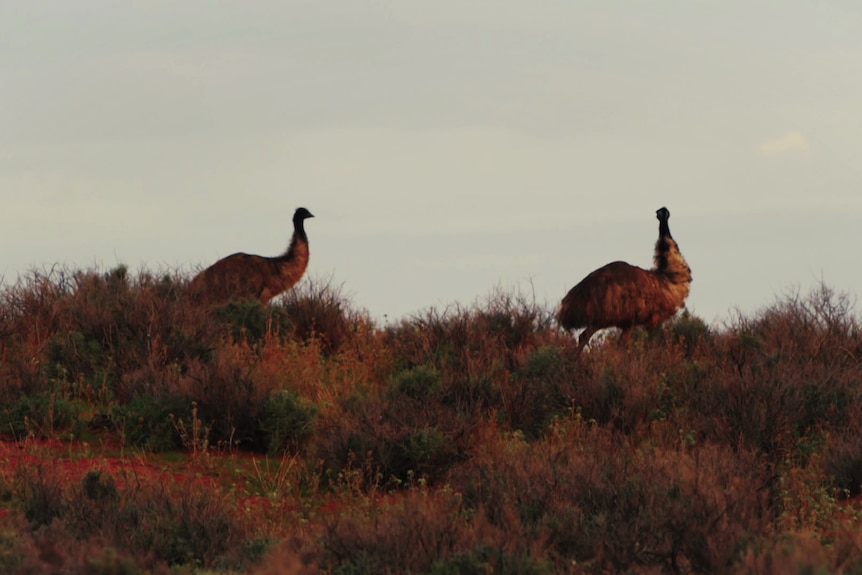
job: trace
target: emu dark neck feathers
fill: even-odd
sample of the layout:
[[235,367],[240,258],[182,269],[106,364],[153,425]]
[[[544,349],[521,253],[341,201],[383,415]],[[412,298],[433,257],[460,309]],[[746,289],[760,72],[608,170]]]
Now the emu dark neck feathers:
[[308,240],[304,227],[304,219],[294,219],[294,237],[306,243]]
[[659,229],[659,237],[655,245],[654,266],[655,271],[664,272],[668,270],[669,266],[669,253],[672,247],[671,244],[673,241],[669,228],[667,215],[662,218],[660,214],[659,220],[660,224]]
[[295,253],[297,244],[301,242],[307,244],[308,240],[304,226],[304,219],[295,217],[293,221],[294,225],[294,232],[289,245],[285,253],[275,259],[284,260],[289,260],[293,258]]
[[669,228],[668,222],[667,218],[661,218],[660,221],[659,234],[660,238],[672,238]]
[[655,245],[654,266],[654,270],[660,272],[664,272],[668,271],[669,265],[669,253],[672,248],[673,239],[670,231],[668,222],[670,214],[666,208],[662,208],[657,211],[657,218],[660,222],[659,229],[659,237]]
[[654,265],[654,270],[658,272],[666,272],[669,268],[669,253],[671,249],[671,246],[668,240],[669,236],[662,236],[657,241],[655,246]]

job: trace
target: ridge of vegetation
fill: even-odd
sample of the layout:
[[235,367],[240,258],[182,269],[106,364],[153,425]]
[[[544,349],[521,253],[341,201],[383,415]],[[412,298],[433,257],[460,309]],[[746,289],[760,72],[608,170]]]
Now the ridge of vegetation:
[[0,573],[431,573],[683,573],[862,572],[862,539],[856,502],[862,489],[862,334],[851,298],[823,286],[808,295],[789,293],[754,315],[735,314],[724,326],[714,327],[685,312],[652,332],[638,331],[625,346],[608,336],[584,350],[552,324],[552,312],[523,294],[498,290],[469,306],[435,307],[383,327],[352,305],[332,278],[307,278],[270,306],[248,299],[205,310],[186,298],[186,278],[142,272],[134,276],[123,266],[107,271],[37,270],[0,290],[0,454]]

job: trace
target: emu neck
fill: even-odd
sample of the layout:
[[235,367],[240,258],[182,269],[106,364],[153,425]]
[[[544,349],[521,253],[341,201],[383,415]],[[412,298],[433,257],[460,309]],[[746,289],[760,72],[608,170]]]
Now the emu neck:
[[667,219],[660,219],[659,238],[672,238],[669,228],[668,221]]
[[689,266],[680,252],[676,243],[669,235],[665,236],[660,236],[656,243],[654,259],[654,271],[667,277],[671,281],[675,283],[689,283],[691,280],[691,272]]
[[307,253],[308,238],[304,228],[304,220],[294,220],[294,231],[288,248],[285,253],[280,256],[281,259],[290,259],[294,257],[297,251],[298,246],[302,245],[306,247],[305,252]]
[[655,245],[654,262],[654,271],[659,272],[666,272],[670,264],[669,259],[669,254],[672,249],[677,247],[671,235],[667,218],[659,217],[659,237]]
[[294,220],[294,238],[297,238],[302,241],[307,243],[308,239],[304,227],[304,219]]

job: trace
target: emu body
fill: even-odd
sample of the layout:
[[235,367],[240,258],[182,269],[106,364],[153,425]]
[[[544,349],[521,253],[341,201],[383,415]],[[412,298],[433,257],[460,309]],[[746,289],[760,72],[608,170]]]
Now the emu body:
[[585,328],[579,338],[579,347],[584,347],[596,331],[614,326],[623,330],[623,338],[628,336],[630,329],[637,326],[652,328],[673,315],[682,308],[689,293],[689,285],[692,280],[691,271],[670,233],[668,222],[670,214],[666,207],[656,211],[659,222],[659,237],[655,244],[654,265],[652,269],[646,270],[621,261],[612,262],[592,272],[570,290],[563,299],[557,315],[558,322],[567,331]]
[[288,290],[300,280],[307,268],[309,260],[309,250],[308,239],[304,227],[304,219],[314,217],[306,208],[300,208],[295,211],[293,218],[294,232],[287,250],[284,254],[276,257],[266,257],[244,253],[235,253],[219,260],[193,278],[190,284],[190,292],[210,303],[221,303],[235,299],[254,298],[265,304],[275,297]]

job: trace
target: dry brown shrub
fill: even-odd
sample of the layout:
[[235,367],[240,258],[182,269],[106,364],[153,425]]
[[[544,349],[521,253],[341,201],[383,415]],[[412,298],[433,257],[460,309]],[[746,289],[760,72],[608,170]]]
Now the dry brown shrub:
[[79,574],[86,575],[133,575],[140,574],[167,575],[173,571],[165,564],[142,557],[134,557],[130,553],[114,548],[101,537],[93,537],[82,539],[73,537],[61,521],[34,532],[23,528],[17,531],[4,531],[0,536],[0,547],[4,551],[0,556],[0,567],[3,573],[35,575]]
[[499,389],[501,405],[495,420],[511,429],[525,433],[530,438],[537,438],[543,435],[556,418],[571,416],[573,411],[582,407],[583,390],[588,384],[590,374],[577,347],[545,345],[537,348],[526,354],[514,371],[497,378],[493,385]]
[[[118,480],[108,471],[93,469],[86,473],[55,456],[45,456],[32,461],[21,459],[10,479],[9,494],[21,507],[23,515],[34,530],[55,534],[37,545],[70,539],[83,541],[98,540],[104,546],[114,547],[139,561],[183,565],[212,566],[218,563],[241,565],[245,560],[245,545],[261,528],[242,512],[237,501],[212,486],[204,486],[191,479],[179,481],[169,477],[153,477],[140,475],[131,470],[120,472]],[[48,563],[64,565],[88,555],[65,552],[62,546],[50,546],[58,556]]]
[[852,411],[862,400],[858,383],[862,357],[856,351],[862,341],[859,329],[847,299],[823,288],[805,299],[795,296],[780,302],[751,318],[738,316],[725,332],[714,338],[711,349],[699,357],[704,372],[696,392],[688,396],[687,405],[702,416],[694,424],[717,441],[759,450],[777,463],[791,455],[800,456],[799,445],[827,430],[847,428]]
[[[541,544],[533,544],[518,531],[505,531],[488,523],[480,516],[475,516],[464,508],[460,495],[449,490],[412,489],[360,508],[343,510],[327,520],[321,542],[320,563],[330,571],[369,573],[406,573],[448,572],[443,565],[463,565],[469,573],[481,568],[490,572],[544,573],[540,563],[530,558],[542,555]],[[520,564],[526,567],[520,572],[514,566]],[[432,569],[437,564],[438,572]]]
[[679,377],[691,360],[686,359],[684,346],[675,342],[651,342],[647,340],[636,340],[627,345],[609,343],[584,354],[582,358],[581,376],[573,392],[573,402],[585,418],[603,425],[608,424],[625,433],[638,437],[648,435],[651,425],[673,417],[680,402],[681,388],[688,384],[687,378]]
[[337,352],[351,345],[353,339],[359,334],[366,336],[373,331],[373,325],[366,313],[352,309],[348,298],[343,292],[343,285],[334,285],[332,276],[324,277],[308,277],[283,296],[280,305],[294,326],[294,336],[301,341],[316,340],[321,350],[327,354]]
[[60,329],[59,303],[73,291],[69,271],[53,268],[47,271],[34,270],[10,286],[3,286],[0,302],[0,320],[2,327],[0,342],[0,369],[3,373],[3,384],[0,392],[2,399],[8,399],[22,393],[30,394],[44,391],[46,387],[41,374],[41,362],[47,340]]
[[746,550],[738,563],[734,565],[733,572],[754,575],[771,575],[777,573],[858,573],[862,567],[862,538],[859,533],[858,521],[843,521],[838,528],[825,537],[822,533],[809,529],[781,533],[773,535]]
[[862,402],[856,402],[848,408],[849,413],[846,425],[836,427],[823,434],[822,443],[822,452],[824,463],[824,470],[842,497],[856,497],[862,494],[862,436],[858,431],[862,426]]
[[304,553],[294,547],[301,547],[301,543],[288,541],[280,545],[265,558],[261,565],[248,572],[254,575],[312,575],[322,572],[309,552]]
[[637,567],[657,567],[673,571],[712,571],[732,563],[749,533],[761,531],[770,523],[769,500],[769,480],[754,454],[739,453],[715,444],[673,449],[632,445],[619,433],[592,426],[577,418],[561,426],[544,440],[530,443],[519,440],[486,438],[468,463],[452,472],[453,485],[462,491],[469,506],[488,515],[490,522],[505,530],[522,530],[534,539],[543,538],[558,566],[572,561],[593,566],[595,570],[620,572]]
[[[436,373],[419,369],[401,373],[401,379],[394,379],[383,393],[370,390],[343,398],[340,411],[325,414],[322,422],[323,432],[317,444],[319,456],[331,470],[339,471],[357,458],[363,465],[369,464],[386,479],[399,483],[414,478],[436,480],[442,477],[450,466],[463,459],[471,437],[470,432],[475,423],[463,417],[453,407],[440,400],[445,391]],[[436,383],[429,383],[424,377],[436,378]],[[432,389],[425,389],[423,385],[431,385]]]
[[393,572],[425,572],[435,560],[453,552],[464,540],[467,531],[465,518],[462,514],[459,498],[455,494],[434,496],[421,492],[408,492],[403,495],[375,504],[372,511],[346,509],[328,520],[321,544],[324,554],[323,563],[334,566],[363,563],[367,573],[369,569],[382,573]]
[[509,294],[498,289],[470,307],[453,304],[441,310],[433,307],[386,329],[385,344],[391,347],[399,368],[409,368],[418,365],[432,365],[444,372],[452,371],[470,373],[470,369],[500,363],[505,369],[513,369],[523,357],[525,352],[550,341],[552,331],[550,314],[522,293]]

